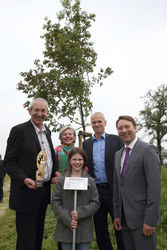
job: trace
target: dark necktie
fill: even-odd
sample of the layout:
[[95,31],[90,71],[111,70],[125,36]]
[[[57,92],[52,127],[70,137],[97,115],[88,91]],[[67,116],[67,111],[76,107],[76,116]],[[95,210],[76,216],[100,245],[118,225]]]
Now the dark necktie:
[[129,154],[130,148],[128,147],[125,148],[126,152],[125,157],[123,164],[123,166],[121,174],[121,178],[122,178],[124,173],[127,161],[129,157]]

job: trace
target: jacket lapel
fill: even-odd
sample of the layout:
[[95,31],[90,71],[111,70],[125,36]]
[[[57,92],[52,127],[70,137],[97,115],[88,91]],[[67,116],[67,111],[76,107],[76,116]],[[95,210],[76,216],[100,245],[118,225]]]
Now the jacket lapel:
[[105,133],[105,163],[108,155],[109,155],[108,152],[109,147],[108,144],[109,137],[107,133]]
[[31,136],[35,142],[37,146],[39,149],[40,151],[41,149],[41,147],[36,133],[32,123],[31,124],[31,119],[28,123],[28,126],[29,132],[31,135]]
[[117,157],[118,161],[116,162],[118,162],[116,170],[119,182],[119,184],[122,180],[121,179],[121,160],[122,154],[124,150],[124,147],[121,149],[120,150],[117,154]]
[[91,164],[93,167],[93,137],[90,138],[89,148],[90,156]]
[[53,147],[50,135],[48,133],[48,129],[45,125],[46,132],[46,136],[49,143],[51,149]]

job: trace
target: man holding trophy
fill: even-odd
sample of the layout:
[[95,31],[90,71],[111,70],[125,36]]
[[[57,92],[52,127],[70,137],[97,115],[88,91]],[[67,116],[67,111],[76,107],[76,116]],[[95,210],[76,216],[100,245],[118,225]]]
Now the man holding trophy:
[[31,102],[29,109],[29,113],[32,119],[22,124],[17,125],[12,128],[8,139],[6,153],[4,162],[6,171],[11,178],[11,183],[9,205],[10,208],[16,211],[16,221],[17,239],[16,250],[40,250],[42,245],[43,232],[44,228],[45,216],[47,206],[50,202],[50,184],[55,182],[55,173],[57,169],[55,158],[55,153],[51,139],[51,133],[47,126],[43,124],[48,114],[48,105],[45,99],[41,98],[36,98]]

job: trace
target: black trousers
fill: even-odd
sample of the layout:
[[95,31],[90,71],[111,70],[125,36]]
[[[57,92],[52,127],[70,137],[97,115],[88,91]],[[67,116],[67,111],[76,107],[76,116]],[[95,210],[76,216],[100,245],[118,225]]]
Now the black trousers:
[[16,210],[16,222],[17,238],[17,242],[16,249],[19,250],[41,250],[43,237],[44,226],[45,220],[45,216],[48,203],[48,195],[49,190],[50,190],[48,186],[41,188],[40,192],[38,192],[39,195],[35,204],[34,203],[34,208],[31,212],[27,213],[17,212]]
[[61,242],[58,242],[58,250],[62,250]]
[[[113,250],[113,248],[108,229],[108,214],[110,214],[113,222],[113,199],[112,190],[108,187],[102,187],[99,185],[97,185],[99,196],[100,201],[101,205],[99,209],[95,215],[94,216],[94,221],[96,236],[97,243],[100,250]],[[117,244],[117,246],[118,250],[125,250],[123,241],[122,232],[120,231],[116,231],[115,229],[115,233]]]

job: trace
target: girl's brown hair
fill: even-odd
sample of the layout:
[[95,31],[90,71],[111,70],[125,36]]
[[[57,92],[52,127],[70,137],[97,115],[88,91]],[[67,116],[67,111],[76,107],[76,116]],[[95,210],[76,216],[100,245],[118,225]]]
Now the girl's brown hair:
[[[68,158],[68,162],[71,160],[72,156],[76,154],[80,154],[82,157],[84,162],[83,167],[84,169],[87,165],[87,157],[85,152],[82,148],[76,147],[72,149],[69,153]],[[71,171],[71,167],[69,163],[69,167]]]

